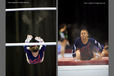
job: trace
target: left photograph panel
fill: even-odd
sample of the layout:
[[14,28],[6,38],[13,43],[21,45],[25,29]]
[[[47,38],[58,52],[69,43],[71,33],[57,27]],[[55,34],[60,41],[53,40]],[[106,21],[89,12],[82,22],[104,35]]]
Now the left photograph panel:
[[[7,0],[6,3],[6,76],[47,76],[56,76],[56,9],[55,0],[45,0],[41,1],[34,0],[33,2],[29,0],[20,0],[22,1],[14,0],[16,1]],[[29,4],[26,3],[29,2]],[[44,2],[43,4],[41,3]],[[22,5],[24,6],[21,6]]]

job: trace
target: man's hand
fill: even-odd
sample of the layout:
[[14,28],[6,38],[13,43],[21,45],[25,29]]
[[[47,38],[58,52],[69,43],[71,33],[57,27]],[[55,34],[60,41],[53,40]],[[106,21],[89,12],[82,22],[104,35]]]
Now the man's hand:
[[91,60],[101,60],[102,58],[101,54],[98,52],[93,52],[94,56]]
[[74,57],[75,62],[76,61],[80,61],[81,60],[80,57],[80,50],[76,50],[75,54],[76,52],[76,57]]

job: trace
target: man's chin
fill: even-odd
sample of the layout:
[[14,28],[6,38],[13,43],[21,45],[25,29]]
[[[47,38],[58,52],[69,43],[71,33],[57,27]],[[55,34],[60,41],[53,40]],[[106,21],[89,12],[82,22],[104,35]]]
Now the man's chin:
[[82,40],[86,40],[86,38],[82,38]]

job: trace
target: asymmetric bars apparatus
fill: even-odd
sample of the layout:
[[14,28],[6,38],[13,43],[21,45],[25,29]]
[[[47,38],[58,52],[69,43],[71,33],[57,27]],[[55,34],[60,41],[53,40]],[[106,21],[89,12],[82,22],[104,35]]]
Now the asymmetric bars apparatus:
[[43,43],[6,43],[5,47],[6,46],[10,47],[15,46],[27,46],[40,45],[50,45],[48,46],[56,45],[56,42],[47,42]]
[[[7,12],[18,11],[24,11],[37,10],[56,10],[56,7],[41,7],[37,8],[20,8],[8,9],[4,10]],[[14,46],[22,46],[29,45],[27,46],[38,45],[56,45],[56,42],[46,42],[44,43],[7,43],[4,45],[9,47]]]
[[37,10],[56,10],[56,7],[41,7],[37,8],[18,8],[8,9],[4,10],[7,12],[16,11],[24,11]]

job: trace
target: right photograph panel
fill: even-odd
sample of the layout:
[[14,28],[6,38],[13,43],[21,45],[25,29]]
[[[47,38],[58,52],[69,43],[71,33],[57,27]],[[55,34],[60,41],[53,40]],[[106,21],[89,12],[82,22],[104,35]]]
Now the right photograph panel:
[[108,35],[108,0],[74,0],[67,1],[65,0],[58,0],[58,53],[58,76],[77,76],[75,75],[81,76],[85,76],[83,75],[90,76],[107,76],[109,75],[108,71],[109,67],[109,49],[108,40],[109,42]]

